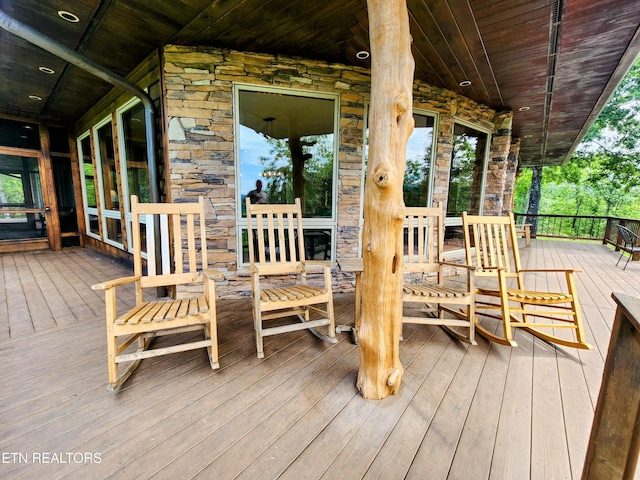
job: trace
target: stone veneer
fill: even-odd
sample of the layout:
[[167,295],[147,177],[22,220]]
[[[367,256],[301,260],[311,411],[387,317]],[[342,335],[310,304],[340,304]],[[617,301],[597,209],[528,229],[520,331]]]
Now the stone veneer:
[[[251,294],[248,273],[237,264],[233,110],[233,83],[238,83],[280,87],[340,94],[340,142],[338,162],[337,258],[353,257],[358,255],[360,206],[363,171],[362,155],[365,103],[370,91],[370,73],[368,69],[277,55],[247,53],[206,47],[167,46],[164,50],[164,84],[166,91],[166,117],[169,139],[168,148],[169,194],[172,201],[185,201],[202,195],[207,198],[207,216],[209,220],[209,247],[216,267],[225,273],[226,280],[218,285],[218,293],[223,297]],[[416,81],[414,85],[414,107],[439,114],[435,172],[434,201],[446,201],[454,122],[457,118],[488,130],[493,133],[485,195],[485,213],[492,214],[504,211],[504,190],[512,191],[512,186],[507,186],[508,157],[511,140],[511,113],[500,113],[451,91]],[[344,274],[336,269],[334,276],[334,291],[348,291],[353,289],[353,276]]]

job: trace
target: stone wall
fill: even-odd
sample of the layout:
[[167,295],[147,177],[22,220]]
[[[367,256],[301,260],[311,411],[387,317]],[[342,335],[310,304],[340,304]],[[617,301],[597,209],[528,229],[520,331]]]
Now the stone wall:
[[[363,149],[365,100],[369,97],[370,74],[368,69],[290,57],[248,53],[204,47],[167,46],[164,50],[163,76],[166,93],[166,122],[169,136],[167,158],[170,180],[170,196],[172,201],[189,201],[198,195],[207,197],[207,215],[210,220],[210,247],[216,266],[225,273],[226,280],[217,291],[223,297],[251,294],[247,273],[237,262],[233,111],[233,83],[283,87],[301,90],[340,94],[340,142],[338,162],[337,259],[358,256],[361,191],[363,184]],[[490,163],[492,188],[490,198],[485,207],[493,212],[500,201],[500,193],[505,187],[510,128],[504,128],[511,114],[498,114],[493,110],[448,90],[417,82],[414,86],[414,107],[439,114],[435,174],[434,197],[435,201],[446,201],[454,120],[460,119],[499,134],[493,137]],[[334,276],[335,291],[353,290],[353,276],[343,274],[336,269]]]

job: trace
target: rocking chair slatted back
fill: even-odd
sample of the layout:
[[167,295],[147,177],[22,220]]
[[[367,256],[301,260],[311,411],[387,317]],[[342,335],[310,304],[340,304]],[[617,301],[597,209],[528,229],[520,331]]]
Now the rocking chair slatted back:
[[247,211],[251,211],[255,218],[255,226],[253,232],[253,242],[249,244],[249,256],[251,264],[271,265],[280,264],[296,264],[305,260],[305,254],[303,242],[297,239],[302,236],[302,218],[300,200],[296,198],[295,211],[291,210],[291,205],[257,204],[251,205],[247,199],[248,206]]
[[[197,203],[171,204],[171,212],[167,212],[167,204],[144,204],[139,202],[136,196],[131,196],[133,245],[145,245],[145,250],[134,248],[134,274],[141,277],[141,288],[175,285],[196,281],[202,270],[208,267],[206,232],[205,221],[197,221],[205,206],[201,197]],[[184,238],[180,235],[184,223],[186,230]],[[173,243],[169,225],[175,237]],[[161,245],[155,245],[158,237]],[[144,272],[146,256],[146,275]],[[157,237],[156,231],[161,232]]]
[[405,229],[407,237],[407,244],[404,261],[404,268],[405,272],[440,272],[438,262],[442,262],[443,240],[442,235],[438,234],[439,223],[438,219],[441,212],[440,208],[407,207],[406,212]]
[[466,248],[466,257],[467,263],[476,266],[475,277],[495,277],[498,269],[504,269],[506,277],[518,277],[518,273],[521,269],[520,256],[517,248],[509,248],[512,239],[517,238],[512,216],[474,216],[463,212],[463,224],[469,225],[464,230],[465,245],[476,248]]

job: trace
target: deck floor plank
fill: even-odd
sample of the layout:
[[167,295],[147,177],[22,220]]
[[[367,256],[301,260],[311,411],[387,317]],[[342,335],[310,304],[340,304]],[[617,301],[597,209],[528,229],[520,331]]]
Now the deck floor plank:
[[[130,270],[89,249],[72,248],[57,252],[0,254],[0,360],[0,450],[28,455],[38,452],[95,452],[101,455],[100,463],[9,462],[0,465],[1,478],[218,478],[263,479],[404,478],[497,479],[580,478],[615,311],[611,291],[638,295],[640,263],[631,261],[626,270],[615,266],[618,254],[605,246],[591,243],[532,240],[532,247],[520,249],[525,268],[581,268],[576,277],[588,338],[596,350],[583,351],[549,345],[518,329],[515,334],[517,349],[491,344],[481,337],[477,347],[462,345],[434,326],[405,325],[400,353],[405,372],[399,394],[378,402],[362,400],[355,387],[359,352],[348,334],[338,334],[338,344],[325,344],[303,330],[265,338],[265,359],[257,359],[249,298],[218,300],[219,370],[211,371],[204,349],[146,359],[119,392],[107,392],[104,293],[90,289],[91,284],[131,274]],[[334,294],[336,324],[353,324],[353,294]],[[564,275],[534,275],[528,280],[533,287],[554,289],[564,284]],[[135,290],[124,286],[119,297],[121,310],[135,304]],[[498,321],[482,320],[487,328],[500,328]]]

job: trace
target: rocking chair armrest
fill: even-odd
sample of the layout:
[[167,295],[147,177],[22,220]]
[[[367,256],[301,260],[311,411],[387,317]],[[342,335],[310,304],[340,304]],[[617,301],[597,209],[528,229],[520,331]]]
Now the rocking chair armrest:
[[202,271],[205,277],[211,280],[215,280],[224,279],[224,275],[218,270],[216,269],[206,269]]
[[314,260],[306,260],[302,262],[305,265],[311,266],[332,267],[336,265],[336,263],[332,261]]
[[560,273],[565,272],[576,273],[580,273],[583,271],[579,269],[521,269],[520,272],[523,273],[528,273],[526,272],[533,273],[537,272],[540,273]]
[[140,280],[142,278],[139,276],[130,276],[128,277],[122,277],[113,280],[92,285],[91,288],[93,290],[107,290],[119,286],[124,285],[135,282]]
[[440,265],[447,266],[458,267],[467,269],[470,273],[476,270],[476,267],[472,265],[456,263],[452,262],[442,261],[444,262],[439,262]]

